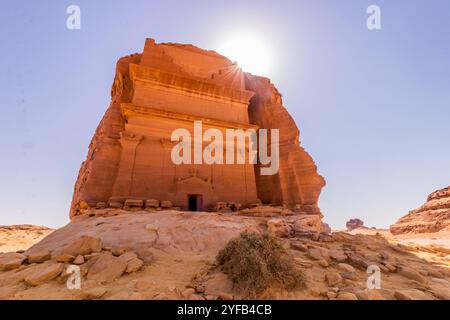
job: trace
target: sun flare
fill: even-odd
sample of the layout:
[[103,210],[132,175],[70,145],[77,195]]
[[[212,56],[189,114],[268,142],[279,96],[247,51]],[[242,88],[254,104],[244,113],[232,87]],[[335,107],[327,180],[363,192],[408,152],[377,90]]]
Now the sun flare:
[[222,42],[218,47],[218,52],[235,62],[243,69],[243,71],[252,73],[256,75],[265,76],[270,76],[270,53],[267,45],[261,38],[254,35],[246,34],[236,34]]

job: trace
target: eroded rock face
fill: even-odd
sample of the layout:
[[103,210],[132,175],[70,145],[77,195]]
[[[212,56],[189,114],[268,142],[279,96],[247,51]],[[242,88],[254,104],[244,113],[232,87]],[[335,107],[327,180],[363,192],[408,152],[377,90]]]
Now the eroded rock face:
[[448,187],[431,193],[428,197],[426,203],[417,209],[410,211],[408,214],[401,218],[394,224],[389,227],[392,234],[415,233],[431,233],[446,229],[450,230],[450,187]]
[[[238,205],[249,206],[253,203],[284,205],[304,214],[321,214],[317,205],[320,192],[325,183],[309,154],[300,145],[298,128],[282,103],[281,95],[268,79],[246,73],[228,59],[212,51],[203,50],[193,46],[169,43],[158,44],[148,38],[142,54],[135,54],[119,59],[111,94],[111,103],[97,129],[89,147],[87,160],[82,163],[74,191],[70,214],[71,218],[84,213],[90,208],[101,209],[105,207],[139,209],[143,206],[153,209],[159,205],[163,209],[174,207],[188,210],[191,193],[197,197],[194,211],[211,210],[217,202],[234,202]],[[170,158],[172,144],[170,132],[181,127],[192,132],[194,120],[201,120],[210,127],[220,130],[230,129],[279,129],[279,169],[277,174],[265,176],[260,174],[261,164],[212,164],[174,165]]]

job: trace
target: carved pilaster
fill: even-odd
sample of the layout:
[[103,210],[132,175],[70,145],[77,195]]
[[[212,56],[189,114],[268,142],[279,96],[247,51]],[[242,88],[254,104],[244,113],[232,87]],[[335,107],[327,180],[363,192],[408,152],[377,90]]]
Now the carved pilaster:
[[134,169],[135,165],[136,151],[137,147],[141,142],[143,140],[143,136],[130,132],[125,131],[121,133],[120,143],[122,148],[121,153],[121,158],[117,175],[113,190],[113,196],[114,200],[124,200],[130,196]]

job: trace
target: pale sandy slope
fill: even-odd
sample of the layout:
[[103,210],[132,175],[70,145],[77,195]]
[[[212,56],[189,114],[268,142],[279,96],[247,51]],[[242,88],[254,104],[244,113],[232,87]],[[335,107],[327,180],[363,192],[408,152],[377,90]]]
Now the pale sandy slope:
[[27,225],[13,225],[11,226],[0,226],[0,252],[13,252],[27,249],[51,233],[53,229],[41,226]]

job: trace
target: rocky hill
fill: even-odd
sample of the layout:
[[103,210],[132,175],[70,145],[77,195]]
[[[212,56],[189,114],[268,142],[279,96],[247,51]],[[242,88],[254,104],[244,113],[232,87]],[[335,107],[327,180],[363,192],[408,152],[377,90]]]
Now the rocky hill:
[[[153,211],[129,211],[113,209],[89,210],[64,227],[55,231],[25,252],[0,254],[0,298],[8,299],[239,299],[243,297],[229,277],[218,267],[215,256],[231,240],[244,231],[260,233],[267,232],[277,237],[303,275],[304,287],[293,290],[268,289],[258,298],[277,299],[338,299],[342,300],[391,299],[450,299],[449,248],[401,243],[377,233],[368,235],[339,232],[329,233],[316,216],[296,215],[282,208],[262,207],[235,213],[184,212],[171,210]],[[374,266],[380,270],[381,289],[367,289],[368,268]],[[81,287],[69,289],[67,283],[74,266],[79,268]]]
[[391,225],[390,230],[392,234],[419,233],[431,233],[445,230],[450,232],[450,187],[448,187],[434,192],[429,195],[426,202],[417,209],[411,211],[406,215],[398,220],[395,224]]

